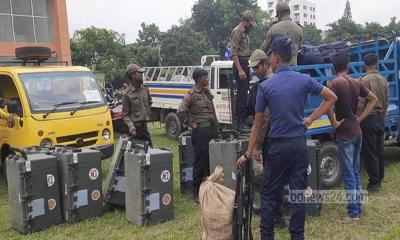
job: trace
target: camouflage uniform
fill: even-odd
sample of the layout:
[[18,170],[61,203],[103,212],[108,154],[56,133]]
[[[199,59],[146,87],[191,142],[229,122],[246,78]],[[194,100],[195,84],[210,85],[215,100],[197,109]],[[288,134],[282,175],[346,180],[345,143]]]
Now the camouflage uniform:
[[149,90],[143,83],[129,81],[128,88],[124,90],[122,98],[122,103],[123,107],[122,111],[123,115],[123,120],[130,130],[134,126],[136,130],[136,134],[135,138],[138,139],[147,141],[152,148],[153,146],[150,134],[146,123],[150,120],[150,116],[152,100]]
[[183,123],[187,125],[197,124],[197,128],[192,129],[192,143],[194,147],[195,155],[195,159],[193,167],[193,182],[195,191],[196,191],[205,178],[209,175],[210,170],[209,161],[209,149],[208,144],[212,136],[213,130],[218,124],[218,123],[213,102],[213,97],[209,88],[205,88],[201,90],[196,89],[195,85],[185,96],[178,108],[178,115]]

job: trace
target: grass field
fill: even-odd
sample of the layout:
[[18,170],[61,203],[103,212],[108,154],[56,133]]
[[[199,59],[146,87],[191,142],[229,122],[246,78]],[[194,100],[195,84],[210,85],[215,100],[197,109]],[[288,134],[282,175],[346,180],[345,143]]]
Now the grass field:
[[[18,233],[12,229],[9,223],[9,210],[6,184],[3,179],[0,185],[0,239],[84,239],[150,239],[154,240],[163,239],[200,239],[201,231],[199,213],[199,207],[193,203],[191,195],[182,195],[179,191],[179,159],[177,142],[167,139],[163,129],[152,129],[152,137],[156,147],[165,147],[174,151],[174,196],[175,216],[174,220],[166,223],[148,227],[137,227],[128,223],[125,219],[125,214],[123,210],[115,210],[106,208],[104,215],[98,218],[88,220],[75,224],[64,224],[53,227],[44,231],[25,236]],[[365,206],[365,214],[360,223],[349,225],[342,225],[335,222],[346,213],[344,204],[325,204],[320,217],[311,217],[306,219],[306,239],[361,239],[400,239],[400,148],[388,148],[386,152],[387,159],[386,177],[382,192],[370,196]],[[253,231],[255,239],[259,239],[258,226],[260,217],[253,217]],[[284,229],[276,232],[276,239],[289,239],[288,231]],[[103,161],[103,167],[102,171],[104,180],[111,160]],[[366,186],[366,180],[365,173],[362,174],[363,186]]]

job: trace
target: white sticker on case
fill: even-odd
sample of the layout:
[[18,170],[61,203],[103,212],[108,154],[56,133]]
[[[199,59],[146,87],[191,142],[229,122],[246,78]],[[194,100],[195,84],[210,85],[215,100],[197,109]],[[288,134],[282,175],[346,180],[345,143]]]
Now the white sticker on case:
[[47,174],[46,176],[47,180],[47,184],[49,188],[50,187],[54,185],[55,181],[55,177],[51,174]]

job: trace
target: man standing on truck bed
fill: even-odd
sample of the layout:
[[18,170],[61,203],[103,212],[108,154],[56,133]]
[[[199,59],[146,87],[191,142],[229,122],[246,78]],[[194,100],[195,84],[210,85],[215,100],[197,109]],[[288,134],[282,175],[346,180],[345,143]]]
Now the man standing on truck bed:
[[261,49],[266,52],[268,51],[275,36],[280,35],[286,35],[293,41],[291,46],[292,50],[292,56],[289,64],[290,66],[297,65],[297,56],[298,50],[303,39],[303,31],[301,27],[292,21],[290,17],[290,8],[288,4],[284,1],[279,1],[276,6],[276,10],[279,21],[271,26],[263,43]]
[[208,86],[209,85],[208,72],[201,68],[196,68],[193,72],[193,78],[195,82],[195,86],[187,93],[178,108],[178,114],[182,122],[192,127],[192,142],[195,154],[195,160],[193,166],[193,191],[194,201],[198,204],[198,195],[200,186],[204,179],[208,176],[210,171],[209,156],[209,142],[211,139],[213,131],[218,126],[218,122],[213,102],[213,97]]
[[250,42],[249,31],[253,28],[257,26],[253,16],[253,12],[250,10],[246,10],[243,14],[240,24],[236,26],[233,30],[231,34],[231,39],[230,44],[232,49],[233,69],[234,75],[237,82],[236,110],[235,123],[241,132],[249,132],[246,122],[248,116],[247,111],[247,97],[249,88],[250,72],[248,65],[249,58],[251,54],[250,47]]
[[122,108],[123,118],[125,123],[128,127],[130,134],[134,135],[136,139],[143,140],[147,141],[150,147],[153,147],[150,134],[146,123],[150,120],[150,115],[152,100],[150,93],[147,87],[143,86],[143,73],[145,70],[140,68],[137,64],[129,64],[126,69],[126,74],[128,81],[128,88],[124,90],[122,98],[123,110]]
[[[381,184],[384,177],[384,144],[385,122],[385,118],[387,114],[389,92],[387,80],[380,74],[379,75],[377,65],[378,57],[374,54],[367,54],[364,58],[366,73],[360,80],[362,85],[374,93],[377,97],[378,101],[369,115],[361,122],[362,136],[362,148],[361,155],[365,165],[369,178],[369,182],[367,188],[368,192],[375,192],[380,190]],[[367,105],[364,99],[360,99],[360,107],[362,111],[366,106]]]
[[[349,76],[349,56],[346,54],[336,54],[332,61],[337,78],[330,82],[329,88],[337,95],[338,99],[335,105],[335,115],[332,109],[329,109],[328,116],[336,135],[336,141],[338,146],[343,182],[344,187],[346,191],[347,202],[347,215],[340,220],[341,223],[349,223],[359,221],[362,214],[362,201],[360,177],[360,154],[362,138],[360,123],[364,120],[374,107],[377,100],[375,95],[361,84],[361,82],[354,79]],[[357,114],[359,97],[366,98],[368,102],[363,112],[358,117]]]

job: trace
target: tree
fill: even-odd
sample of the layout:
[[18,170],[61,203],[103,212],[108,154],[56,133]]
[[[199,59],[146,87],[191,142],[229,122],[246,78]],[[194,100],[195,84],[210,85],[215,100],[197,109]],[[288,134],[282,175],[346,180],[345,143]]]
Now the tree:
[[397,36],[400,35],[400,22],[396,21],[397,18],[392,16],[391,21],[387,27],[386,25],[386,31],[392,32],[396,33]]
[[321,30],[317,28],[314,24],[306,24],[303,28],[303,30],[304,40],[309,42],[310,44],[317,45],[321,43],[322,41],[322,35],[321,37],[322,32]]
[[199,65],[200,63],[201,56],[211,54],[216,54],[216,50],[213,49],[210,43],[205,35],[194,31],[192,27],[193,26],[189,19],[181,22],[179,26],[173,25],[165,34],[162,39],[161,55],[163,60],[163,65],[175,66],[180,65]]
[[331,28],[327,31],[327,36],[325,40],[327,42],[350,39],[358,35],[364,34],[363,33],[363,26],[354,22],[353,20],[350,20],[346,18],[342,18],[337,21],[327,25]]
[[350,3],[349,0],[347,0],[346,3],[346,4],[343,16],[342,18],[349,20],[352,20],[352,16]]
[[380,23],[374,22],[369,23],[367,22],[364,29],[364,33],[369,36],[380,34],[384,32],[385,31],[384,27],[379,24]]
[[138,60],[138,64],[148,67],[157,66],[159,65],[161,61],[159,53],[161,46],[161,42],[162,34],[160,31],[158,26],[154,24],[146,25],[145,23],[141,23],[141,30],[139,30],[138,39],[134,45],[132,45],[133,54]]
[[101,28],[91,27],[76,31],[71,42],[72,61],[74,65],[88,66],[92,71],[103,72],[107,79],[121,77],[123,73],[123,69],[130,58],[129,52],[125,51],[125,34],[120,34],[114,31]]
[[256,0],[200,0],[192,7],[192,16],[191,16],[193,28],[194,30],[205,34],[207,38],[211,43],[214,49],[218,49],[222,46],[227,46],[230,39],[230,35],[235,26],[240,23],[242,14],[245,10],[253,10],[255,17],[255,19],[258,25],[256,29],[253,29],[250,35],[252,40],[252,44],[253,48],[258,48],[261,44],[266,34],[267,24],[269,20],[268,14],[259,7]]
[[191,15],[192,22],[192,26],[195,31],[198,32],[204,33],[215,49],[219,48],[225,38],[227,32],[224,28],[223,23],[223,17],[224,15],[221,8],[219,0],[200,0],[192,6],[192,17]]

